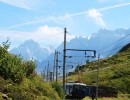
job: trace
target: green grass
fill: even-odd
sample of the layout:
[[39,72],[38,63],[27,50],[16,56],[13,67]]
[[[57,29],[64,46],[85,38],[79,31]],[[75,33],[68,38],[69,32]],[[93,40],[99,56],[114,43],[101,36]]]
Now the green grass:
[[[130,100],[130,94],[118,94],[120,95],[116,98],[109,97],[105,97],[101,98],[99,96],[98,100]],[[92,100],[91,97],[84,97],[86,98],[82,99],[83,100]]]

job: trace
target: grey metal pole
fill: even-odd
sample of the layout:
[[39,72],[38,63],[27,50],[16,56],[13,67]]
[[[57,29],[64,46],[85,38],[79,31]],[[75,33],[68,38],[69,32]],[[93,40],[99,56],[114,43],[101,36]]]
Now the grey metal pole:
[[100,67],[99,62],[100,55],[98,55],[98,63],[97,68],[97,72],[96,83],[97,81],[96,90],[96,100],[98,100],[98,88],[99,82],[98,84],[99,78],[99,65]]
[[48,83],[49,79],[48,81],[49,77],[49,62],[48,60],[47,72],[47,78],[46,79]]
[[58,82],[58,50],[56,53],[56,82]]
[[45,65],[44,72],[44,79],[46,82],[46,67]]
[[52,72],[50,72],[50,82],[52,82]]
[[55,69],[56,57],[56,51],[55,49],[54,57],[54,61],[53,74],[53,80],[54,82],[55,74]]
[[67,32],[65,27],[64,30],[64,48],[63,53],[64,51],[63,56],[63,88],[65,92],[65,71],[66,59],[66,34]]

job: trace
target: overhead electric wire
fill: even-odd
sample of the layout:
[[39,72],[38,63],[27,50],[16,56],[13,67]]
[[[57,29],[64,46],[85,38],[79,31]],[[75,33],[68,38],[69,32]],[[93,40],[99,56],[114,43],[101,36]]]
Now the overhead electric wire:
[[[65,63],[77,64],[79,63],[73,62],[67,62]],[[63,63],[63,61],[58,61],[61,62]]]
[[100,53],[101,54],[112,51],[117,49],[120,48],[124,47],[126,44],[123,45],[119,47],[114,48],[110,50]]
[[[84,56],[66,56],[67,58],[80,57],[86,57]],[[79,63],[70,62],[66,62],[66,63],[79,64]],[[67,31],[68,34],[72,36],[72,34],[71,34]],[[78,42],[82,45],[82,44],[79,40]]]
[[77,57],[75,58],[79,57],[77,58],[88,57],[92,57],[90,56],[67,56],[66,57],[70,58]]
[[[66,57],[73,58],[73,57],[82,58],[83,57],[83,59],[79,61],[82,63],[83,62],[87,63],[86,62],[86,58],[93,57],[91,56],[87,56],[85,53],[85,56],[66,56]],[[84,45],[80,42],[82,41],[78,41],[79,44],[82,45]],[[71,35],[70,32],[69,34]],[[90,50],[89,48],[88,50]],[[86,47],[86,46],[85,45],[85,47]],[[87,46],[87,48],[88,48],[88,47]],[[85,52],[86,54],[86,51]],[[84,59],[84,57],[85,57],[85,58]],[[94,56],[94,58],[95,58],[95,57]],[[78,64],[79,64],[79,63],[78,62]],[[82,64],[81,63],[81,65],[82,65]]]
[[117,42],[118,42],[123,39],[130,35],[130,34],[127,34],[127,35],[114,42],[101,49],[97,51],[97,53],[111,46]]
[[[107,51],[101,52],[103,50],[107,48],[120,41],[129,36],[130,34],[128,34],[118,40],[108,45],[101,49],[97,51],[97,53],[102,52],[100,54],[101,54],[115,50],[124,46],[126,45],[123,45],[119,47],[112,49]],[[70,56],[71,58],[74,57],[83,57],[81,56]],[[85,59],[86,59],[87,56],[83,56],[85,57],[82,61]],[[80,41],[78,42],[82,45]],[[69,33],[71,35],[68,31],[67,33]],[[69,57],[69,56],[68,55],[68,57]]]
[[[86,60],[86,57],[88,58],[92,56],[86,56],[86,54],[85,54],[85,56],[65,56],[70,58],[74,58],[74,57],[81,58],[81,57],[85,57],[85,58],[82,59],[82,60],[79,61],[83,62],[83,60]],[[81,43],[81,41],[78,41],[78,42],[80,45],[84,45]],[[67,32],[69,35],[73,35],[69,33],[68,31]],[[79,63],[74,63],[72,62],[73,64],[79,64]],[[59,61],[59,62],[62,62],[62,61]],[[66,63],[69,63],[69,62],[66,62]],[[87,50],[85,52],[86,53]],[[87,47],[88,48],[88,47]],[[85,62],[85,61],[84,61]]]

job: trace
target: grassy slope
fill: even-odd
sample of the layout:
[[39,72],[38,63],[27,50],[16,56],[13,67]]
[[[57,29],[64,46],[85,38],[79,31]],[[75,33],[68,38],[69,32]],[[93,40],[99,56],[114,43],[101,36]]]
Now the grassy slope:
[[[130,47],[129,49],[123,52],[117,54],[113,56],[106,59],[101,59],[100,62],[99,67],[100,65],[99,74],[99,85],[108,86],[112,86],[117,87],[118,90],[123,93],[129,93],[130,95]],[[96,68],[98,63],[96,62],[98,61],[94,62],[93,62],[83,66],[82,67],[80,71],[81,79],[82,82],[87,84],[90,85],[96,85]],[[68,79],[69,80],[77,80],[78,75],[76,74],[69,76]]]
[[[36,76],[35,77],[25,78],[24,79],[20,84],[16,84],[14,83],[10,80],[4,80],[1,76],[0,79],[0,88],[1,90],[5,90],[5,89],[7,90],[7,94],[9,97],[10,98],[14,98],[14,100],[22,99],[27,100],[60,100],[60,98],[57,93],[52,87],[51,84],[47,83],[44,82],[40,77]],[[1,94],[0,97],[1,99]]]
[[[125,94],[121,95],[120,95],[116,98],[112,98],[108,97],[110,98],[105,97],[101,98],[98,98],[98,100],[130,100],[130,99],[129,95],[123,95]],[[82,100],[92,100],[91,97],[87,97]]]

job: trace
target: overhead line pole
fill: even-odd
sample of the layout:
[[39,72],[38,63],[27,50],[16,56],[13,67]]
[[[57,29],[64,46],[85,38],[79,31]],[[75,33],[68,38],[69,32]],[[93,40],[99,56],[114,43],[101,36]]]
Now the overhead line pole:
[[98,100],[98,91],[99,79],[99,66],[100,60],[99,62],[100,55],[98,55],[98,60],[97,71],[97,75],[96,82],[97,80],[96,84],[97,82],[96,87],[96,100]]
[[55,49],[54,57],[54,61],[53,74],[53,82],[55,78],[55,71],[56,59],[56,51]]
[[58,82],[58,50],[56,53],[56,82]]
[[45,65],[44,74],[44,79],[46,82],[46,67]]
[[49,62],[48,60],[47,72],[47,78],[46,79],[48,83],[49,79],[48,81],[49,77]]
[[63,88],[65,92],[65,72],[66,60],[66,34],[67,32],[65,27],[64,30],[64,48],[63,53],[64,51],[63,56]]

